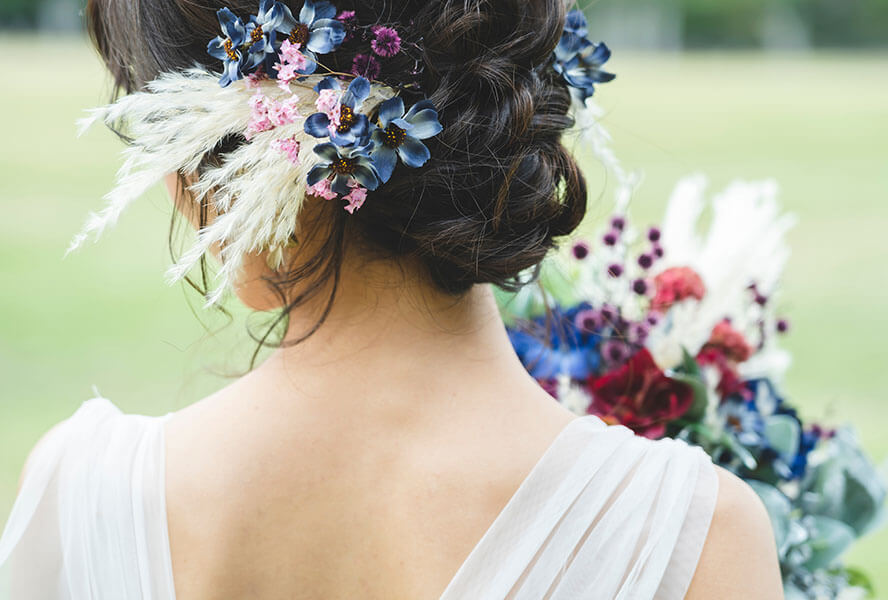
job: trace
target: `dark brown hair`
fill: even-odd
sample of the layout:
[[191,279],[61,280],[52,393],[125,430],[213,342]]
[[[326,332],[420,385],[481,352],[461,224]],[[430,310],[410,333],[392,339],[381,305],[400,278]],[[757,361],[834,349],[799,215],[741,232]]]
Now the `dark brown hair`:
[[[414,256],[421,260],[435,286],[457,296],[479,283],[491,283],[510,290],[523,284],[519,277],[538,265],[559,237],[573,232],[586,212],[586,184],[577,165],[560,141],[563,133],[572,125],[569,90],[552,68],[551,55],[561,35],[566,11],[564,0],[334,0],[338,10],[354,10],[359,23],[395,23],[417,41],[418,55],[392,59],[378,79],[399,87],[398,74],[411,73],[438,109],[444,132],[427,141],[432,157],[423,169],[398,168],[390,181],[372,194],[364,206],[351,217],[337,205],[313,231],[322,243],[319,251],[291,266],[273,284],[287,304],[277,322],[285,322],[290,310],[315,294],[329,292],[328,309],[333,300],[345,242],[358,238],[388,256]],[[88,0],[87,15],[89,31],[120,92],[137,91],[160,73],[199,65],[217,71],[221,65],[206,54],[206,42],[219,33],[215,11],[225,5],[243,17],[256,12],[259,0]],[[354,56],[345,46],[329,58],[332,68],[348,71]],[[315,281],[300,298],[289,297],[287,290],[295,281]],[[297,14],[301,2],[285,2]],[[222,145],[237,144],[240,140],[219,140]]]

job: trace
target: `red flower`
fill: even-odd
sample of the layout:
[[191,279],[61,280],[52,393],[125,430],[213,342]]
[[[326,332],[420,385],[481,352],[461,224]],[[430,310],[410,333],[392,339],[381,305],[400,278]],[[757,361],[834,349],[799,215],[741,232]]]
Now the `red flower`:
[[654,283],[656,291],[652,304],[656,310],[666,310],[674,304],[688,298],[702,299],[705,294],[705,286],[700,276],[692,269],[688,267],[672,267],[658,274],[654,279]]
[[593,399],[588,412],[598,416],[607,422],[625,425],[639,434],[651,438],[662,437],[669,422],[682,416],[691,408],[694,398],[693,390],[689,385],[669,378],[658,368],[647,349],[641,349],[621,367],[600,377],[589,377],[588,388]]
[[720,378],[717,386],[717,390],[721,398],[723,399],[733,395],[738,395],[745,400],[752,399],[752,393],[746,386],[734,367],[728,359],[720,350],[703,348],[697,357],[697,362],[702,366],[708,365],[713,366],[718,370]]
[[729,321],[725,320],[716,325],[713,330],[709,340],[705,345],[703,349],[720,351],[728,359],[737,363],[742,363],[749,359],[755,350],[748,344],[742,333],[733,328]]

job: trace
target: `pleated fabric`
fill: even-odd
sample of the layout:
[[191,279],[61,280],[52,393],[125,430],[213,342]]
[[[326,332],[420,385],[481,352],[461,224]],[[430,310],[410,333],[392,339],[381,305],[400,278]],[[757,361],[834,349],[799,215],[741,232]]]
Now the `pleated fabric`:
[[[620,426],[607,426],[595,416],[573,419],[558,435],[456,573],[440,600],[543,600],[548,599],[681,600],[690,584],[712,519],[718,488],[714,467],[703,451],[674,440],[649,441]],[[163,419],[122,413],[109,400],[98,398],[86,401],[74,415],[54,430],[31,456],[23,486],[0,540],[0,598],[22,599],[121,600],[175,599],[165,507]]]

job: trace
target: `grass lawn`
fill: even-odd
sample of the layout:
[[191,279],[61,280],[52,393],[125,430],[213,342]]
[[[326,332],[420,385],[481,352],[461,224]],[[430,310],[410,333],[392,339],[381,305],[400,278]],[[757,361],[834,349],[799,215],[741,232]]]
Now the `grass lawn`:
[[[776,178],[782,186],[784,205],[802,219],[790,237],[794,252],[786,274],[783,305],[794,324],[786,343],[796,359],[785,388],[807,417],[835,423],[853,419],[867,448],[880,462],[888,453],[885,364],[883,345],[888,334],[888,276],[885,234],[888,229],[888,56],[872,54],[759,55],[749,54],[616,55],[611,66],[621,77],[599,93],[618,154],[630,168],[643,168],[646,180],[632,207],[642,222],[657,219],[677,178],[703,170],[718,189],[733,178]],[[17,476],[28,450],[45,430],[74,411],[92,392],[93,385],[127,411],[159,414],[184,406],[220,386],[225,375],[241,371],[252,348],[242,314],[229,324],[221,317],[199,314],[211,333],[195,317],[183,289],[163,285],[170,207],[159,189],[135,205],[99,244],[62,259],[67,243],[112,184],[120,144],[109,133],[98,128],[77,141],[74,123],[83,109],[103,102],[108,90],[100,67],[83,40],[0,40],[0,71],[17,74],[34,53],[53,57],[53,74],[6,85],[0,93],[0,210],[0,382],[0,518],[11,508]],[[873,574],[882,597],[888,598],[888,530],[863,540],[848,559]],[[588,172],[594,196],[590,219],[606,215],[609,208],[608,186],[599,167],[590,162]]]

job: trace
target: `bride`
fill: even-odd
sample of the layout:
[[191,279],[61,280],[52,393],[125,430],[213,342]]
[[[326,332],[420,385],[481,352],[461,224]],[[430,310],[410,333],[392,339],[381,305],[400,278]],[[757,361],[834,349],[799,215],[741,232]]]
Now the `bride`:
[[227,5],[179,0],[89,0],[89,32],[123,97],[95,113],[129,143],[126,166],[105,210],[89,219],[85,233],[97,233],[150,184],[164,178],[174,204],[200,234],[169,272],[172,280],[188,277],[214,306],[231,292],[252,309],[276,312],[276,350],[248,375],[186,408],[159,418],[123,414],[108,400],[95,397],[43,437],[24,466],[19,496],[0,542],[0,584],[11,598],[130,599],[291,598],[314,599],[771,599],[783,597],[774,541],[766,511],[750,488],[680,441],[642,439],[592,416],[576,417],[539,388],[514,355],[490,288],[521,286],[551,248],[580,224],[588,200],[585,179],[561,140],[588,95],[614,77],[601,69],[610,51],[589,40],[585,19],[556,0],[343,0],[339,2],[238,0]]

